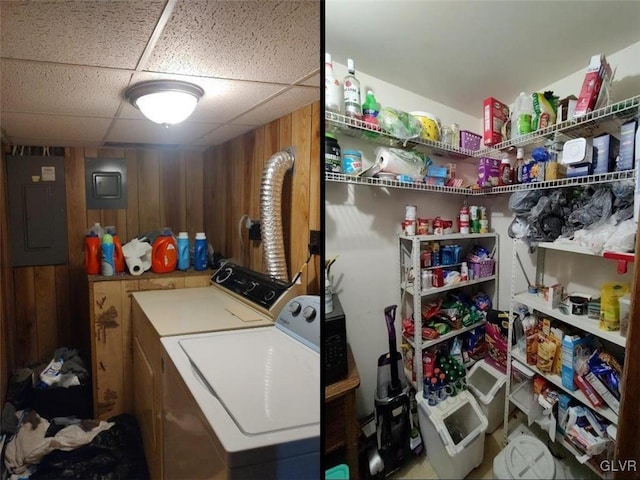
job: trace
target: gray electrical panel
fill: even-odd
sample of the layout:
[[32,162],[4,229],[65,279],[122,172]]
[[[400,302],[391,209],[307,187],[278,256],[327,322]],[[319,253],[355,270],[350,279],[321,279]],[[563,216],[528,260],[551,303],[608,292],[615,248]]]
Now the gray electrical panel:
[[13,266],[27,266],[65,264],[68,260],[65,180],[64,157],[48,156],[19,156],[7,155],[7,172],[9,219],[9,230],[11,242],[11,258]]

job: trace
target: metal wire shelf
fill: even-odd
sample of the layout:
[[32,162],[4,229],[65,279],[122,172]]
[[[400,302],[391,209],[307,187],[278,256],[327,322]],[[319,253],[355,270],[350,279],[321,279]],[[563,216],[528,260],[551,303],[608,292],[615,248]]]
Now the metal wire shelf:
[[[325,111],[326,131],[330,133],[342,134],[353,137],[361,137],[367,141],[386,146],[401,148],[414,148],[420,146],[428,148],[433,155],[452,157],[462,159],[472,157],[477,157],[478,151],[474,151],[455,147],[446,143],[418,138],[403,140],[393,136],[392,134],[380,128],[359,120],[329,111]],[[503,154],[498,151],[488,151],[482,156],[489,156],[495,158],[502,158]]]
[[570,178],[504,186],[481,189],[462,188],[445,186],[428,185],[423,183],[414,183],[374,177],[365,177],[348,175],[330,172],[325,172],[325,181],[332,182],[395,188],[402,189],[472,196],[481,196],[508,193],[517,191],[569,187],[579,185],[584,186],[594,184],[606,183],[635,178],[635,170],[624,171]]
[[474,152],[475,157],[489,156],[497,150],[503,151],[515,147],[524,146],[545,140],[552,139],[558,134],[566,139],[595,136],[610,130],[603,122],[607,121],[614,122],[617,131],[621,124],[637,115],[640,111],[640,95],[601,108],[593,111],[581,117],[570,119],[520,137],[497,144],[491,147]]

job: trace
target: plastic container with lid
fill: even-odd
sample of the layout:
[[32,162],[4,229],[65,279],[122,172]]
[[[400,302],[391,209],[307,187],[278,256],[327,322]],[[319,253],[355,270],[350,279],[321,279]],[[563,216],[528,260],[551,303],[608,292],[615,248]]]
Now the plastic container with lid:
[[506,375],[489,365],[483,360],[475,363],[468,372],[467,379],[467,384],[474,397],[477,399],[483,413],[487,417],[488,423],[486,433],[492,433],[503,423],[504,415],[504,406],[506,382]]
[[538,439],[529,435],[520,435],[511,441],[493,460],[493,477],[499,480],[516,479],[541,479],[550,480],[555,478],[556,472],[554,459],[548,448]]
[[514,103],[511,120],[511,139],[514,139],[520,136],[528,134],[532,131],[532,120],[534,112],[533,105],[533,101],[532,97],[524,92],[521,92]]
[[[421,122],[422,128],[421,138],[435,141],[439,141],[441,137],[441,124],[439,118],[432,114],[420,111],[414,111],[409,113]],[[451,134],[451,129],[448,129],[448,133]]]
[[165,227],[160,235],[154,240],[152,247],[152,261],[151,270],[155,273],[166,273],[174,271],[176,269],[177,261],[177,246],[170,229]]
[[325,133],[325,172],[342,173],[342,158],[340,146],[336,136],[330,133]]
[[573,165],[587,163],[591,163],[593,159],[593,147],[592,140],[582,137],[573,139],[566,142],[563,147],[562,154],[562,164],[567,165]]
[[199,271],[206,270],[208,266],[207,256],[207,252],[208,246],[205,233],[203,232],[198,232],[195,237],[194,248],[194,269]]
[[189,240],[187,232],[179,232],[177,239],[177,248],[178,252],[177,269],[183,271],[188,270],[190,265],[190,261]]
[[623,296],[618,298],[619,306],[620,330],[620,335],[626,338],[630,317],[630,305],[631,301],[629,292]]
[[362,155],[360,151],[356,150],[344,150],[342,153],[342,173],[349,175],[357,175],[361,173],[363,168],[362,165]]
[[117,233],[115,226],[106,226],[106,233],[108,233],[112,236],[114,247],[114,263],[115,273],[120,273],[125,271],[125,261],[121,242]]
[[482,463],[484,450],[485,433],[488,422],[472,394],[467,391],[462,391],[454,397],[450,397],[434,406],[428,405],[428,401],[421,395],[417,395],[420,430],[424,441],[429,461],[439,478],[465,478],[471,471]]
[[96,275],[100,273],[101,244],[101,240],[100,238],[93,228],[85,236],[84,242],[85,264],[86,273],[89,275]]
[[101,247],[102,253],[101,270],[100,272],[102,276],[115,276],[114,253],[114,244],[112,235],[108,233],[105,233],[102,238]]

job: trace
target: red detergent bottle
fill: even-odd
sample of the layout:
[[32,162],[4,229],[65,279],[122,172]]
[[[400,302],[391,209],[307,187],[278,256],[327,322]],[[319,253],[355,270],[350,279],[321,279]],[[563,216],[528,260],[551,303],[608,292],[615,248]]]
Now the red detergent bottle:
[[155,273],[166,273],[174,271],[177,265],[177,247],[176,242],[169,228],[165,227],[153,243],[152,248],[152,265],[151,270]]

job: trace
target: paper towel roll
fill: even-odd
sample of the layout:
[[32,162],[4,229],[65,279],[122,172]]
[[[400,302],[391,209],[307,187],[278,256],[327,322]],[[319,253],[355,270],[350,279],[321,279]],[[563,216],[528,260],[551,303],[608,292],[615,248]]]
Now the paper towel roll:
[[145,270],[143,264],[142,259],[138,257],[125,257],[125,261],[129,271],[131,275],[136,276],[141,275]]
[[410,152],[395,148],[379,147],[375,149],[376,161],[380,168],[380,171],[392,173],[398,175],[407,175],[417,180],[422,179],[426,172],[426,166],[424,160],[414,152]]

